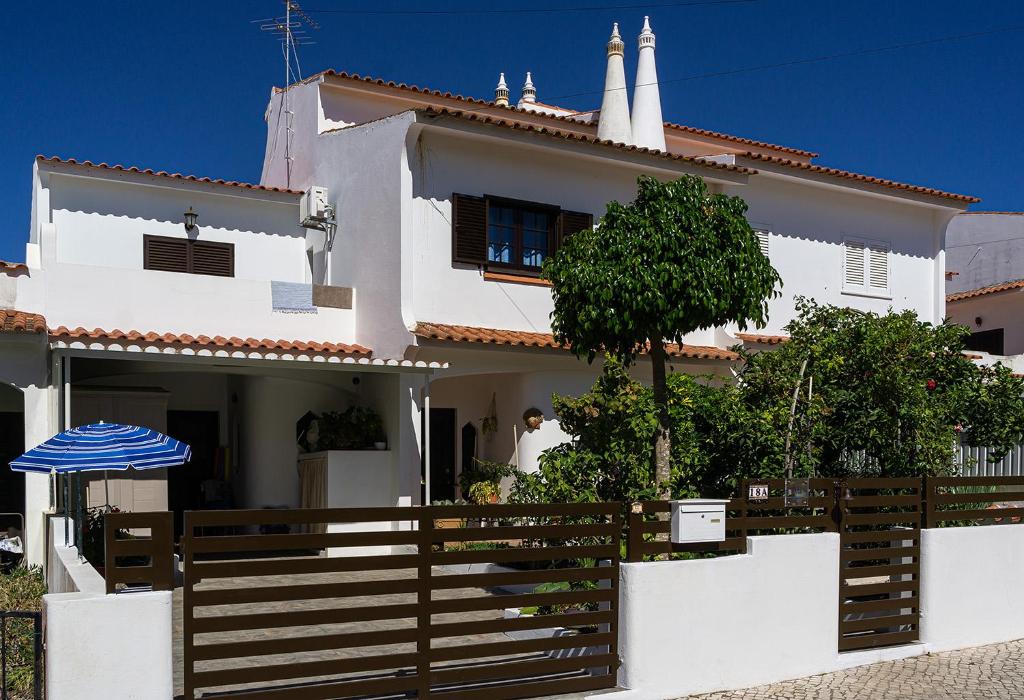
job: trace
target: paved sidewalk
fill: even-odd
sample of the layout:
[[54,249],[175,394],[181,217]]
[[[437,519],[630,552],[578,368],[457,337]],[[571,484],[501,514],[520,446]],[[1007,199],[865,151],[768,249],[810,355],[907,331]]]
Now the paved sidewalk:
[[1018,700],[1024,697],[1024,640],[880,663],[833,673],[748,689],[690,696],[690,700],[950,700],[972,700],[981,699]]

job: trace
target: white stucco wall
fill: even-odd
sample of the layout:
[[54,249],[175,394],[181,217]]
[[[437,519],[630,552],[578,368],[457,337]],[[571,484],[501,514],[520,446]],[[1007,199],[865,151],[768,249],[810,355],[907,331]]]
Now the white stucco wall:
[[[85,698],[120,698],[135,700],[171,699],[173,692],[172,642],[172,593],[168,591],[106,595],[104,578],[84,559],[79,558],[77,548],[64,545],[64,518],[52,518],[49,548],[47,579],[49,593],[43,596],[43,614],[46,655],[45,681],[46,697],[55,700],[81,700]],[[69,519],[69,536],[73,537],[75,526]]]
[[837,664],[839,535],[834,533],[749,537],[748,554],[701,560],[622,564],[620,570],[620,686],[639,692],[629,697],[666,699],[715,690],[746,687],[833,670]]
[[296,441],[296,422],[307,412],[340,411],[346,409],[351,400],[349,395],[332,386],[315,382],[312,376],[308,382],[267,376],[250,376],[243,379],[239,393],[240,434],[239,459],[242,484],[240,493],[236,492],[237,507],[260,508],[271,506],[299,507],[299,481],[296,467],[298,452]]
[[329,264],[332,284],[356,289],[355,341],[372,348],[378,357],[401,358],[413,338],[408,330],[409,320],[403,309],[403,284],[412,283],[408,260],[412,250],[402,240],[411,234],[404,222],[403,199],[409,199],[409,171],[405,159],[405,140],[414,115],[405,114],[317,137],[312,155],[312,180],[328,189],[331,200],[335,203],[338,228]]
[[[748,187],[726,187],[729,194],[741,196],[749,206],[747,217],[754,226],[770,230],[769,259],[782,278],[781,296],[769,302],[770,323],[761,333],[779,333],[795,315],[794,300],[797,296],[812,298],[820,302],[884,314],[891,308],[915,310],[923,321],[941,322],[944,299],[942,294],[941,239],[949,212],[944,215],[932,208],[835,188],[816,187],[791,179],[780,179],[761,176],[752,178]],[[843,242],[845,238],[877,240],[891,244],[889,260],[890,297],[873,297],[843,292]]]
[[926,643],[932,652],[1024,638],[1024,599],[1021,595],[1020,583],[1024,578],[1024,525],[1017,525],[924,529],[921,533],[921,641]]
[[46,697],[52,700],[81,700],[85,698],[117,698],[127,700],[145,700],[170,699],[173,695],[172,638],[172,593],[167,591],[110,595],[95,593],[66,593],[48,594],[43,597],[46,655]]
[[[270,282],[311,283],[312,275],[306,249],[306,231],[298,225],[298,197],[274,193],[258,193],[234,187],[181,183],[154,176],[114,176],[109,172],[80,167],[56,165],[38,168],[35,184],[38,231],[33,232],[40,251],[41,268],[18,280],[18,309],[43,313],[49,325],[115,330],[283,340],[354,342],[355,311],[321,307],[315,315],[273,312]],[[234,278],[143,270],[143,239],[146,234],[186,238],[181,215],[191,206],[199,213],[198,230],[189,237],[234,244]]]

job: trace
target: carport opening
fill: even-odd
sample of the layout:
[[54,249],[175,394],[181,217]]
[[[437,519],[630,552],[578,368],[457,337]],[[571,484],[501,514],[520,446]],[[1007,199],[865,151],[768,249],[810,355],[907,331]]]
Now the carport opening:
[[25,473],[11,471],[8,463],[22,454],[25,446],[24,435],[24,404],[22,392],[16,388],[6,384],[0,384],[0,517],[0,537],[10,534],[22,535],[21,531],[25,510]]

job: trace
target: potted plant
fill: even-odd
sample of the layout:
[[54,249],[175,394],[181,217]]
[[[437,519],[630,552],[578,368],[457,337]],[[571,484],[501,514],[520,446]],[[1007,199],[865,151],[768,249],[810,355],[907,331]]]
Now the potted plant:
[[500,484],[490,481],[478,481],[470,486],[468,493],[469,500],[477,505],[492,504],[497,503],[500,497]]
[[310,451],[386,449],[387,443],[382,420],[377,412],[367,407],[353,406],[341,412],[326,412],[316,417],[300,437],[300,445]]

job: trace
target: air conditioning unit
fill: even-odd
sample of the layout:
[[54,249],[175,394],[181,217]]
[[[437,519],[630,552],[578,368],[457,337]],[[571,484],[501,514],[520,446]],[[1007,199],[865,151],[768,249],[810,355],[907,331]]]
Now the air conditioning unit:
[[300,200],[300,224],[305,227],[316,228],[322,228],[325,223],[334,219],[334,212],[328,201],[328,191],[326,187],[314,186],[309,188]]

